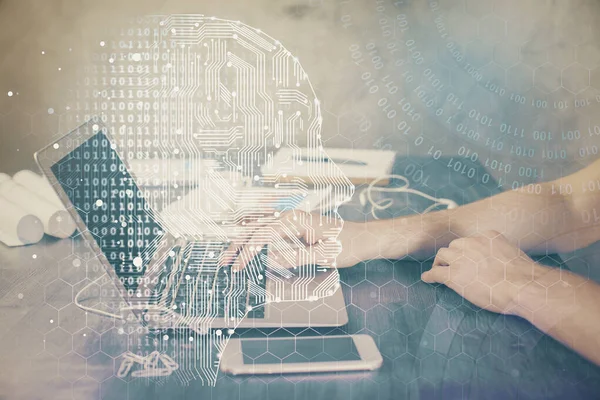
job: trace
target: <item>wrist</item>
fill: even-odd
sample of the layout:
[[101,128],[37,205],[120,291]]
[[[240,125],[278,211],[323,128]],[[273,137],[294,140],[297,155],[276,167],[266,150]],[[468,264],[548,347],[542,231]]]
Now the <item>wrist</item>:
[[431,255],[434,251],[432,243],[435,243],[435,225],[423,219],[419,214],[414,216],[402,217],[384,220],[370,221],[365,224],[366,228],[377,241],[375,248],[374,258],[399,259],[409,256],[417,258],[425,258]]
[[[534,313],[542,307],[546,297],[546,292],[547,288],[535,279],[535,276],[539,275],[543,269],[548,269],[550,268],[533,263],[533,279],[524,280],[517,289],[514,301],[515,307],[511,309],[510,313],[518,316],[532,322]],[[552,273],[552,271],[544,271],[544,274],[548,273]]]
[[520,316],[544,331],[548,330],[566,315],[570,314],[575,306],[574,299],[575,289],[578,285],[577,277],[562,270],[533,263],[533,279],[531,279],[518,290],[517,305],[514,314]]

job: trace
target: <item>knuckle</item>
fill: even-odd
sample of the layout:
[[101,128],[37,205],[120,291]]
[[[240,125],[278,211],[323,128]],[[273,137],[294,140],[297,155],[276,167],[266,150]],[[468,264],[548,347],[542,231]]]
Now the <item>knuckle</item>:
[[438,255],[445,256],[447,256],[452,253],[452,250],[449,248],[442,248],[438,251]]
[[498,231],[496,230],[488,230],[484,232],[483,233],[483,238],[488,239],[500,239],[505,237]]
[[470,242],[478,242],[483,241],[488,239],[486,235],[487,230],[483,232],[479,232],[467,238]]
[[488,235],[495,236],[499,236],[502,234],[499,231],[495,230],[488,230],[483,233],[486,233]]
[[453,240],[450,244],[449,247],[462,247],[468,244],[469,238],[461,238]]

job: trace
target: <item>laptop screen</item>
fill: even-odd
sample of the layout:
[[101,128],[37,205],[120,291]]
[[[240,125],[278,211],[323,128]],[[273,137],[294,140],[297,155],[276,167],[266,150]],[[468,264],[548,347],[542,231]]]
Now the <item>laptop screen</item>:
[[162,234],[162,228],[153,217],[143,196],[117,153],[104,133],[100,131],[71,152],[51,167],[52,171],[89,231],[113,268],[118,278],[129,292],[136,289],[149,261],[153,256]]

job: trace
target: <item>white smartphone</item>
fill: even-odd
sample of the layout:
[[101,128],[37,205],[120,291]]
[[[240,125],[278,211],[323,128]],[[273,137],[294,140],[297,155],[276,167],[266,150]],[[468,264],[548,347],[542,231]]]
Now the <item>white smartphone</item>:
[[221,356],[220,369],[224,372],[235,375],[250,374],[271,374],[294,373],[376,370],[380,367],[383,361],[380,353],[374,341],[369,335],[359,335],[324,336],[314,337],[298,337],[231,339],[226,346]]

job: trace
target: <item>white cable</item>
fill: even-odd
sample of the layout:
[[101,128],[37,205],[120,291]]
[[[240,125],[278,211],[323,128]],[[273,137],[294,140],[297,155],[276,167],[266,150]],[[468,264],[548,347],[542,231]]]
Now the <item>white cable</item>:
[[[366,206],[368,201],[371,207],[371,211],[370,212],[375,219],[380,219],[376,214],[376,211],[385,210],[392,206],[394,200],[388,198],[377,201],[373,199],[372,194],[373,192],[386,193],[409,193],[418,195],[434,202],[435,203],[425,209],[423,213],[429,212],[439,206],[445,205],[449,209],[453,209],[458,207],[458,204],[452,200],[443,198],[437,198],[424,193],[415,189],[409,188],[409,182],[406,177],[399,175],[392,174],[381,176],[372,181],[360,194],[359,198],[361,205]],[[383,180],[391,180],[393,179],[398,179],[403,181],[406,185],[399,187],[381,187],[375,185]]]
[[[125,318],[121,315],[114,314],[109,312],[89,307],[83,305],[79,302],[79,298],[81,294],[106,276],[101,276],[96,279],[81,289],[76,295],[74,299],[74,304],[79,308],[85,311],[95,314],[112,318],[124,320]],[[148,310],[159,311],[167,313],[172,313],[172,311],[165,307],[156,306],[156,305],[147,304],[147,305],[132,306],[124,307],[120,309],[121,312],[131,310]]]
[[90,307],[84,306],[79,302],[79,298],[81,294],[99,281],[106,276],[101,276],[96,279],[81,289],[76,295],[74,299],[74,304],[79,308],[85,311],[104,316],[119,319],[124,319],[122,315],[113,314],[106,311],[95,309]]

